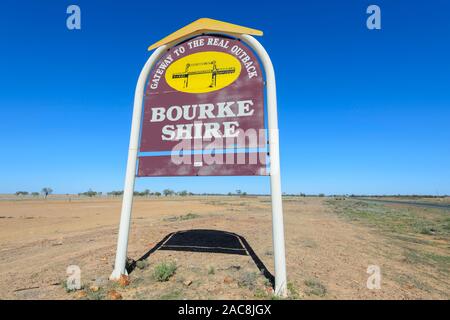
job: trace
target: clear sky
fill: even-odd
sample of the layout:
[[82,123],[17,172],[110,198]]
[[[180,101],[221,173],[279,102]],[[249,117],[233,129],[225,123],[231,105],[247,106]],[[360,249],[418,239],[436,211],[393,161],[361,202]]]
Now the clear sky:
[[[271,56],[275,67],[278,87],[282,182],[284,192],[292,193],[419,194],[450,194],[450,2],[445,0],[419,1],[369,1],[357,0],[335,1],[234,1],[145,1],[61,0],[21,1],[5,0],[0,10],[0,147],[0,194],[19,190],[38,191],[45,186],[52,187],[56,193],[78,193],[90,188],[102,192],[123,189],[134,89],[139,72],[148,57],[147,46],[200,17],[209,17],[263,30],[265,34],[260,40]],[[269,192],[269,177],[204,177],[200,178],[140,178],[135,189],[161,190],[165,188],[198,192],[226,192],[238,189],[254,193]],[[75,3],[81,7],[81,30],[70,31],[66,27],[66,7]],[[366,9],[372,3],[381,7],[381,30],[368,30]]]

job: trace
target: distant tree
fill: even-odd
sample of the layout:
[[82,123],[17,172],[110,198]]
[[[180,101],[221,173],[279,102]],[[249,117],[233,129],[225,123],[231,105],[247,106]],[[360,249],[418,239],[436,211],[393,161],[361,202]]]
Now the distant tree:
[[81,193],[79,193],[79,195],[91,197],[93,197],[99,194],[91,189],[88,190],[88,191]]
[[161,193],[159,192],[155,192],[154,195],[159,197],[160,195],[161,197]]
[[18,196],[22,196],[30,194],[26,191],[17,191],[15,194]]
[[169,189],[164,189],[163,192],[164,196],[169,196],[174,194],[175,192],[173,190]]
[[137,191],[135,191],[133,192],[134,196],[146,196],[150,195],[150,190],[147,189],[141,192]]
[[247,192],[243,192],[242,195],[245,196],[247,195]]
[[31,195],[34,196],[39,196],[39,192],[32,192]]
[[236,190],[236,194],[239,195],[243,192],[240,190]]
[[228,192],[228,196],[232,196],[232,192]]
[[53,189],[49,187],[46,187],[42,188],[41,193],[45,196],[43,197],[47,198],[47,196],[53,192]]
[[185,190],[181,191],[178,193],[178,195],[183,196],[187,196],[188,194],[189,193]]
[[322,193],[321,192],[318,196],[320,197],[324,197],[325,195]]

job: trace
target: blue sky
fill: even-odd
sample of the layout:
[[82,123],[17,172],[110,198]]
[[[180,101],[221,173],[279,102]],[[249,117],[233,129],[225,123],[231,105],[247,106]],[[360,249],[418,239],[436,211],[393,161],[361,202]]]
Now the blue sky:
[[[200,1],[55,1],[17,1],[5,0],[0,11],[0,107],[2,118],[0,129],[0,193],[7,193],[19,190],[37,191],[48,185],[58,193],[77,193],[91,188],[100,192],[123,189],[134,89],[138,74],[149,55],[147,46],[199,17],[209,17],[263,30],[265,34],[260,40],[272,57],[277,77],[283,191],[288,193],[423,194],[450,194],[450,3],[446,1],[283,1],[227,1],[225,8],[222,2]],[[140,178],[135,189],[186,189],[196,192],[226,192],[240,189],[254,193],[269,192],[269,177],[204,177],[200,178]],[[71,31],[66,28],[66,7],[74,3],[81,7],[82,30]],[[366,9],[372,3],[381,7],[382,30],[366,29]]]

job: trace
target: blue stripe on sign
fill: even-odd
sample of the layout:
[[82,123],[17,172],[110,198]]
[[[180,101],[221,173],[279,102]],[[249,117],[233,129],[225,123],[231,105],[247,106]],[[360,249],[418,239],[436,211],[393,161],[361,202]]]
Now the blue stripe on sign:
[[200,154],[214,154],[241,153],[264,152],[268,152],[268,148],[238,148],[236,149],[218,149],[196,150],[190,150],[170,151],[166,151],[144,152],[139,152],[138,155],[139,157],[160,156],[183,155],[183,154],[187,155]]

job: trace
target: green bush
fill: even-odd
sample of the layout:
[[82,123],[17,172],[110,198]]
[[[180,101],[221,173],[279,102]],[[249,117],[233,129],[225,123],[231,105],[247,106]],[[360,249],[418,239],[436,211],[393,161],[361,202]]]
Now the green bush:
[[167,281],[171,278],[170,277],[174,275],[177,268],[176,264],[174,262],[166,263],[167,262],[162,262],[155,267],[153,275],[156,280],[162,282]]
[[255,289],[257,282],[257,278],[258,276],[256,272],[247,272],[243,274],[242,274],[238,280],[238,285],[241,287],[246,287],[252,290]]
[[136,262],[136,266],[138,269],[142,269],[141,270],[146,268],[148,266],[148,262],[145,260],[139,260]]
[[215,274],[215,268],[212,266],[211,265],[208,269],[208,274],[212,275]]
[[314,279],[310,279],[305,281],[305,285],[310,288],[309,289],[306,293],[309,295],[323,296],[327,293],[327,289],[326,288],[319,280]]

